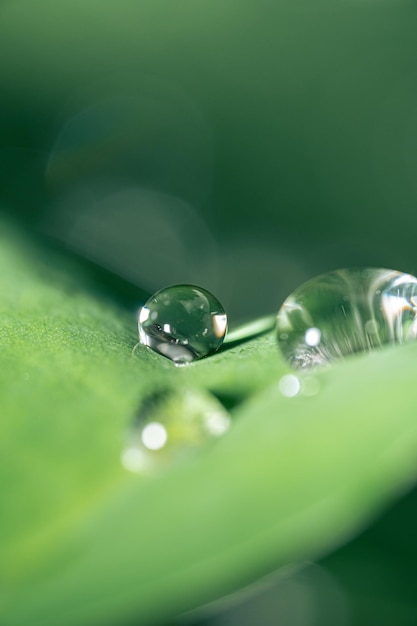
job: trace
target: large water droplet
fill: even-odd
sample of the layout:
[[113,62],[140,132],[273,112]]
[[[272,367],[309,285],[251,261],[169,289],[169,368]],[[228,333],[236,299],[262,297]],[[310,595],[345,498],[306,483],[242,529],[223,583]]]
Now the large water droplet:
[[145,399],[128,433],[127,438],[121,457],[122,464],[127,470],[137,473],[146,473],[162,467],[179,458],[199,449],[211,440],[219,438],[227,432],[231,422],[229,414],[220,402],[208,392],[180,388],[175,390],[165,390],[152,394]]
[[286,299],[278,313],[277,320],[277,335],[280,348],[288,362],[293,366],[300,369],[309,369],[357,352],[374,350],[385,344],[406,342],[415,339],[417,335],[417,278],[411,275],[388,269],[364,268],[366,269],[344,269],[323,274],[303,284]]
[[186,363],[213,353],[222,345],[227,329],[227,317],[221,304],[211,293],[202,288],[191,285],[176,285],[161,290],[154,294],[141,309],[139,316],[139,332],[140,342],[177,363]]

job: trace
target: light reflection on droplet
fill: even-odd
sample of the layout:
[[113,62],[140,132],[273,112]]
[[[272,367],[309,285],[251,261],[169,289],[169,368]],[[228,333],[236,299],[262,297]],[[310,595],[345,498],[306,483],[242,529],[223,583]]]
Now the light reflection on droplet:
[[173,341],[172,343],[166,342],[166,340],[155,343],[155,351],[171,360],[177,366],[182,366],[195,360],[195,357],[192,351],[189,350],[186,345],[181,345]]
[[[219,338],[224,338],[227,328],[227,316],[224,314],[217,314],[213,316],[213,328],[215,336]],[[207,335],[208,329],[205,329],[205,335]]]
[[287,374],[282,377],[279,382],[279,388],[281,392],[285,397],[292,398],[298,395],[300,391],[301,387],[300,381],[298,377],[291,374]]
[[399,314],[403,310],[410,308],[410,305],[406,298],[400,297],[394,294],[384,294],[383,297],[384,305],[386,309],[390,310],[391,314],[395,316]]
[[308,329],[305,333],[304,340],[307,345],[313,347],[318,346],[320,342],[321,338],[321,331],[317,328],[313,327]]
[[168,439],[168,435],[166,430],[164,426],[157,422],[152,422],[143,427],[141,438],[144,446],[150,450],[159,450],[164,447]]
[[[139,314],[138,318],[140,323],[143,323],[149,319],[150,315],[150,311],[148,307],[144,306],[139,310]],[[154,318],[153,316],[153,318],[151,317],[153,320]]]

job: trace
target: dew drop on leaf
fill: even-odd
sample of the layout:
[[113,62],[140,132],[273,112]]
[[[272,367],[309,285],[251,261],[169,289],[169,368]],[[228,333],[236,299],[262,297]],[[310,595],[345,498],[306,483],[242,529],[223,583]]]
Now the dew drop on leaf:
[[301,387],[300,379],[292,374],[286,374],[280,379],[279,384],[279,388],[281,392],[284,396],[289,398],[294,397],[299,394]]
[[198,451],[213,440],[218,439],[228,431],[231,423],[230,415],[219,401],[209,392],[194,389],[181,388],[158,391],[145,398],[127,433],[125,444],[121,456],[121,462],[124,468],[135,473],[148,473],[166,466],[179,459]]
[[159,291],[152,296],[141,309],[139,315],[139,337],[142,344],[147,346],[178,364],[183,364],[212,354],[218,350],[222,344],[227,330],[227,317],[221,304],[211,293],[202,288],[191,285],[175,285]]
[[344,269],[323,274],[303,284],[287,298],[278,312],[277,321],[277,340],[282,353],[291,366],[303,370],[309,370],[355,353],[372,351],[388,344],[402,343],[416,339],[417,333],[417,277],[390,269],[360,268],[354,269]]

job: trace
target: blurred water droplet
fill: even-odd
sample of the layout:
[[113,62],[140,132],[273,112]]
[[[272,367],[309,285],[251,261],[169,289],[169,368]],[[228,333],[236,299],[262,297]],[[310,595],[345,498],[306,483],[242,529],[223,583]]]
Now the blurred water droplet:
[[227,329],[227,317],[221,304],[211,293],[201,288],[190,285],[175,285],[159,291],[150,298],[142,308],[139,315],[139,334],[140,342],[178,364],[183,364],[209,355],[215,352],[222,345]]
[[279,382],[279,388],[283,396],[291,398],[294,397],[300,392],[301,386],[300,380],[295,375],[289,374],[282,377]]
[[121,456],[122,466],[129,471],[136,473],[144,473],[151,472],[195,451],[226,433],[231,423],[229,414],[218,400],[208,392],[186,389],[159,391],[145,398],[128,434]]
[[141,439],[143,444],[147,449],[152,450],[158,450],[164,447],[167,442],[168,437],[167,432],[164,426],[157,422],[151,422],[146,425],[142,430]]
[[313,347],[317,346],[320,342],[321,338],[321,331],[317,328],[313,327],[308,329],[307,328],[304,339],[306,344],[312,347]]
[[286,299],[278,313],[277,320],[277,337],[280,348],[287,361],[294,367],[307,370],[357,352],[371,351],[389,343],[402,343],[415,339],[417,335],[417,278],[411,275],[388,269],[364,268],[366,269],[346,269],[323,274],[303,284]]

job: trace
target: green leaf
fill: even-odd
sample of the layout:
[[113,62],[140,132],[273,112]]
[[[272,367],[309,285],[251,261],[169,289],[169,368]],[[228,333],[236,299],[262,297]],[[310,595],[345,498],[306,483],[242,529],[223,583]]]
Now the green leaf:
[[[155,623],[231,591],[284,564],[323,556],[367,524],[392,499],[416,480],[417,426],[414,413],[416,345],[410,345],[351,359],[314,376],[319,392],[313,396],[283,397],[277,382],[287,368],[278,355],[273,332],[181,369],[140,345],[131,353],[137,340],[135,315],[89,291],[76,263],[60,272],[58,257],[43,254],[3,226],[0,257],[1,367],[0,393],[2,422],[0,482],[4,507],[0,520],[0,548],[2,556],[1,622],[10,626],[63,626],[89,624]],[[232,405],[233,427],[222,440],[148,478],[130,474],[121,467],[120,457],[126,430],[143,398],[164,385],[202,387]]]

